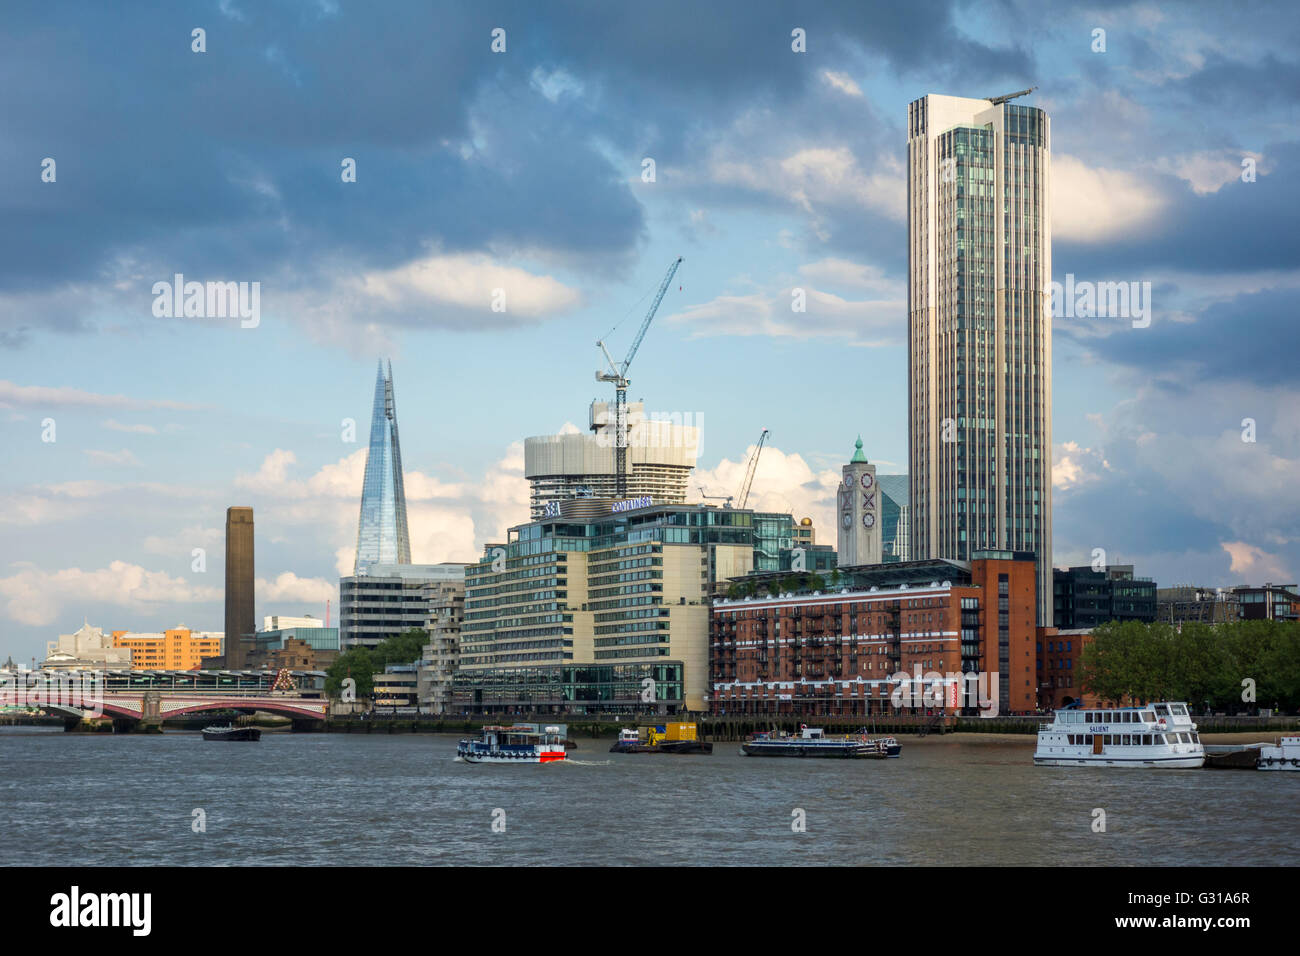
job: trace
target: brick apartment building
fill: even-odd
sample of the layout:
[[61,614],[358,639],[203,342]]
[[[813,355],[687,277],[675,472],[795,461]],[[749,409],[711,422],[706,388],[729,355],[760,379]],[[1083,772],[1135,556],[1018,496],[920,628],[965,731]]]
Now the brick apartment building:
[[[961,674],[997,674],[998,713],[1033,712],[1038,706],[1036,601],[1038,579],[1032,552],[981,551],[968,562],[936,559],[845,568],[823,577],[827,589],[716,601],[711,612],[709,710],[716,714],[819,716],[869,715],[893,712],[898,673],[953,675],[924,697],[903,696],[904,711],[972,712],[978,704]],[[744,581],[760,585],[781,581],[779,576],[752,575]],[[992,699],[990,683],[982,689]]]

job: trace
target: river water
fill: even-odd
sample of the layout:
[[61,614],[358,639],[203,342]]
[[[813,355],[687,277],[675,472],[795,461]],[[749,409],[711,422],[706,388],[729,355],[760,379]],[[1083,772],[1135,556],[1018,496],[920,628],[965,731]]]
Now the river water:
[[192,732],[155,735],[74,735],[41,728],[0,728],[0,828],[14,852],[7,865],[799,865],[1297,865],[1300,859],[1293,822],[1300,803],[1300,774],[1241,771],[1160,771],[1033,767],[1033,738],[902,738],[903,756],[886,762],[742,757],[736,744],[718,743],[713,755],[612,755],[607,741],[580,739],[569,763],[549,765],[469,765],[454,759],[456,738],[442,735],[264,734],[260,743],[208,743]]

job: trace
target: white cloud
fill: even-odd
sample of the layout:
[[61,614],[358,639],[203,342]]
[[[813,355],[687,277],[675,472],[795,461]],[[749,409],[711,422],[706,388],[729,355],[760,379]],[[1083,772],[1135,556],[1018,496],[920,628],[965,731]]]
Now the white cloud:
[[[835,545],[835,497],[839,481],[839,471],[831,469],[816,470],[798,453],[787,453],[771,445],[765,445],[756,467],[747,507],[757,510],[790,513],[798,520],[805,516],[813,518],[818,543]],[[693,475],[689,489],[689,500],[701,500],[699,487],[703,487],[710,496],[738,495],[755,445],[750,445],[740,461],[724,459],[710,469],[698,468]],[[740,507],[737,499],[732,505]]]
[[38,626],[49,625],[60,616],[69,616],[68,608],[83,608],[91,604],[107,604],[126,609],[133,614],[153,612],[160,605],[183,605],[220,601],[223,595],[222,588],[195,585],[185,579],[120,561],[114,561],[106,568],[88,571],[76,568],[47,572],[30,565],[20,565],[16,573],[0,579],[0,597],[6,601],[5,612],[8,617],[23,624]]
[[1089,166],[1073,156],[1058,153],[1052,159],[1052,238],[1093,242],[1137,233],[1141,227],[1155,220],[1165,205],[1165,200],[1153,185],[1132,172]]
[[115,431],[131,433],[148,434],[158,434],[158,429],[151,425],[139,423],[133,424],[128,424],[120,423],[112,419],[108,419],[103,423],[103,427]]
[[823,70],[822,77],[830,86],[849,96],[858,97],[863,97],[862,90],[854,80],[845,73],[828,70]]
[[132,409],[164,408],[178,410],[192,410],[199,406],[167,400],[154,400],[136,399],[121,395],[105,395],[68,387],[21,386],[9,381],[0,381],[0,406],[22,405],[52,407],[116,407]]
[[705,178],[714,184],[741,187],[787,200],[808,213],[813,229],[823,240],[829,238],[821,216],[821,209],[840,209],[846,206],[878,212],[897,222],[905,221],[905,181],[901,160],[887,155],[875,159],[869,171],[862,168],[852,150],[845,146],[832,147],[809,147],[781,156],[754,157],[747,154],[729,154],[715,149],[706,164]]
[[1110,470],[1110,465],[1099,451],[1082,447],[1071,440],[1055,446],[1052,479],[1053,488],[1062,491],[1093,482],[1099,478],[1102,471]]
[[329,600],[337,607],[337,585],[321,578],[300,578],[292,572],[285,571],[273,579],[258,578],[255,583],[255,593],[259,602],[267,601],[298,602],[306,604],[323,604]]
[[115,466],[122,465],[137,466],[142,464],[130,450],[123,449],[116,452],[88,449],[83,449],[83,453],[91,459],[96,465]]
[[1263,155],[1251,151],[1225,150],[1205,151],[1170,157],[1163,157],[1154,164],[1154,168],[1161,172],[1174,175],[1188,183],[1198,196],[1214,193],[1229,183],[1240,181],[1243,171],[1242,160],[1248,158],[1255,160],[1257,174],[1264,175]]
[[1241,575],[1243,580],[1249,583],[1261,584],[1267,581],[1291,580],[1291,574],[1282,557],[1265,551],[1261,548],[1241,541],[1219,543],[1230,558],[1230,571]]
[[[855,345],[873,346],[898,344],[903,340],[906,326],[906,302],[902,297],[871,300],[848,300],[834,294],[809,287],[797,286],[804,289],[806,312],[793,312],[793,289],[742,295],[723,295],[707,302],[690,306],[667,318],[668,322],[690,327],[691,337],[727,335],[804,339],[815,338],[842,338]],[[900,283],[888,292],[902,296]]]
[[[534,319],[572,309],[582,300],[579,294],[550,276],[536,275],[520,268],[502,264],[483,254],[432,255],[393,269],[366,273],[356,284],[358,291],[373,303],[396,308],[426,308],[450,305],[481,313],[486,317],[510,315]],[[493,313],[492,305],[497,289],[504,291],[505,313]]]

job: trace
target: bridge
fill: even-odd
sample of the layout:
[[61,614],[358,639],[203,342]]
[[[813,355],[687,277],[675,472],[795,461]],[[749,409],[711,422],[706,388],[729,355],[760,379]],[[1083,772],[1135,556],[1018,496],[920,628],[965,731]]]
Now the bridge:
[[165,720],[213,711],[265,712],[289,717],[295,724],[323,722],[328,715],[328,701],[324,692],[324,671],[129,671],[0,671],[0,706],[25,706],[64,716],[66,728],[73,729],[84,719],[106,718],[125,731],[137,725],[159,725]]

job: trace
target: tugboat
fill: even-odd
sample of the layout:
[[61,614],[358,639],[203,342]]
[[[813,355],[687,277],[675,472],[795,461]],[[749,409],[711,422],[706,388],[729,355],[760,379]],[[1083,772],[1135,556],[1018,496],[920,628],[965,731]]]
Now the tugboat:
[[1275,770],[1300,771],[1300,736],[1281,736],[1278,746],[1264,745],[1259,748],[1259,753],[1256,764],[1256,769],[1263,770]]
[[1055,711],[1052,723],[1040,726],[1033,761],[1037,766],[1086,766],[1195,769],[1204,766],[1207,754],[1184,702],[1160,702],[1143,706],[1100,710],[1087,710],[1070,707]]
[[798,738],[782,732],[778,733],[762,732],[755,734],[741,746],[743,755],[790,757],[829,757],[867,759],[883,759],[901,754],[901,747],[893,740],[891,753],[890,737],[874,741],[863,734],[831,737],[826,735],[822,729],[802,726]]
[[469,763],[547,763],[567,760],[563,735],[559,727],[549,725],[540,731],[529,726],[485,726],[479,739],[463,739],[458,743],[457,756]]
[[669,724],[637,729],[622,729],[618,739],[610,749],[609,753],[669,753],[674,754],[697,753],[712,754],[712,743],[696,740],[696,725],[692,723],[669,723]]
[[260,741],[261,730],[254,727],[235,727],[231,725],[215,725],[204,728],[201,733],[204,741]]

